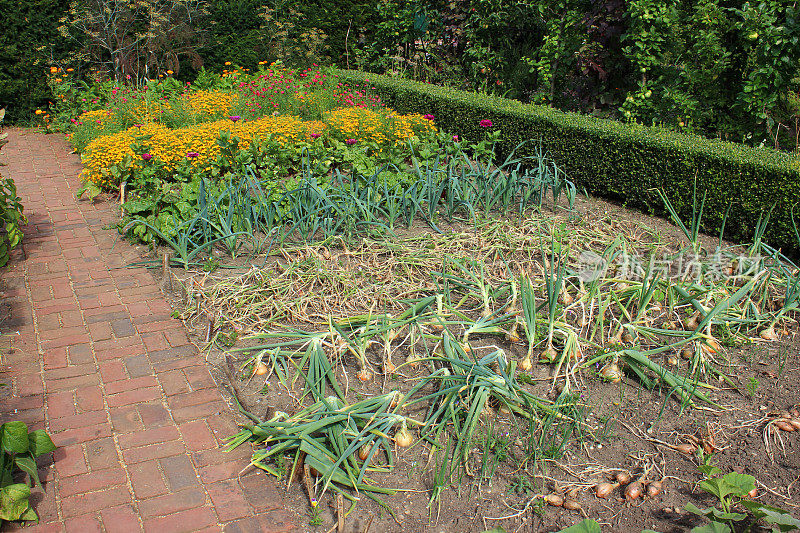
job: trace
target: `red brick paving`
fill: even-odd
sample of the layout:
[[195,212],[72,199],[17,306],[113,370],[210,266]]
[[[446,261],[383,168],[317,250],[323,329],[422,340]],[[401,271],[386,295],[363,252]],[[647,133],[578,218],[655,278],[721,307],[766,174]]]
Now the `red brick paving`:
[[57,446],[52,463],[40,465],[45,492],[34,491],[40,524],[24,528],[36,532],[230,531],[294,532],[298,521],[285,508],[273,481],[261,472],[238,473],[246,466],[250,451],[243,447],[227,455],[220,448],[221,439],[237,430],[234,415],[219,392],[202,358],[179,322],[173,319],[157,282],[144,268],[125,268],[141,258],[137,249],[120,240],[108,226],[117,222],[118,206],[112,201],[78,201],[80,160],[61,137],[12,128],[0,158],[6,163],[0,173],[14,178],[30,222],[25,229],[24,254],[18,249],[12,262],[2,271],[3,303],[10,306],[11,316],[2,323],[0,382],[11,383],[10,393],[1,396],[0,422],[16,419],[49,431]]

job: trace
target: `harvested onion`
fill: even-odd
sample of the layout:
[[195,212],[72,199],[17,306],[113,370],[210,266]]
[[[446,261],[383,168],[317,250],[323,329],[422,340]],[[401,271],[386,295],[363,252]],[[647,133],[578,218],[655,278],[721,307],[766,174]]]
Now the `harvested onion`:
[[599,375],[604,379],[614,383],[619,383],[622,379],[622,373],[617,363],[613,362],[606,365],[599,371]]
[[691,444],[683,443],[685,444],[679,444],[672,448],[679,452],[687,455],[691,455],[695,453],[696,449],[697,449],[695,445]]
[[761,331],[759,334],[762,339],[764,340],[773,341],[778,339],[778,337],[774,330],[775,329],[771,327]]
[[394,439],[397,445],[404,448],[409,447],[413,441],[413,437],[404,425],[395,435]]
[[795,431],[795,427],[789,421],[781,419],[777,419],[772,423],[782,431],[791,432]]
[[564,503],[564,498],[557,494],[548,494],[544,499],[549,505],[561,507]]
[[268,367],[265,363],[260,361],[256,366],[254,371],[255,375],[261,376],[266,374],[270,371]]
[[629,473],[625,472],[619,472],[615,475],[615,479],[619,484],[624,485],[630,482],[631,480],[631,476]]
[[543,361],[550,362],[555,361],[558,355],[556,350],[552,346],[548,346],[545,350],[541,352],[539,359]]
[[646,488],[646,493],[648,498],[652,498],[657,496],[661,493],[663,488],[661,482],[657,481],[653,481],[648,484]]
[[365,461],[369,455],[370,448],[370,444],[365,444],[359,449],[358,456],[361,461]]
[[356,377],[362,382],[366,382],[371,380],[373,376],[372,377],[372,372],[365,368],[363,368],[357,372]]
[[694,355],[695,351],[693,347],[691,346],[686,346],[681,350],[680,355],[683,359],[691,359]]
[[529,372],[532,370],[532,366],[531,357],[527,356],[521,360],[519,364],[519,368],[524,372]]
[[607,498],[613,491],[618,485],[607,482],[598,483],[595,487],[595,493],[596,497],[603,499]]
[[638,499],[642,495],[643,491],[642,484],[638,481],[634,481],[629,484],[625,487],[624,494],[626,501],[632,501]]
[[581,505],[578,501],[570,499],[568,499],[563,502],[563,507],[566,509],[571,510],[580,511],[582,510],[582,506]]

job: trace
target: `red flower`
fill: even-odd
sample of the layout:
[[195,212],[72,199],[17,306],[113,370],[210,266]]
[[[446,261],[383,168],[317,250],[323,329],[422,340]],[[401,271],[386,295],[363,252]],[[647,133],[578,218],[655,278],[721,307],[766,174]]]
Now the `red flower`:
[[493,125],[492,121],[488,119],[485,119],[480,121],[479,125],[484,128],[488,128],[493,126]]

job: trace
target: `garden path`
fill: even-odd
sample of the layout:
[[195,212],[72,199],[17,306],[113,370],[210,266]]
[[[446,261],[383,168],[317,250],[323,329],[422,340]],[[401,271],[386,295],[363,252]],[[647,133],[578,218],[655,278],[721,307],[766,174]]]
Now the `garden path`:
[[10,264],[0,272],[0,318],[9,316],[2,321],[0,383],[11,384],[0,390],[0,422],[18,419],[49,432],[57,446],[52,464],[41,466],[44,489],[32,491],[41,522],[25,531],[133,532],[142,530],[169,533],[181,531],[280,532],[293,530],[296,520],[285,508],[274,482],[258,471],[239,474],[250,456],[246,446],[226,454],[220,448],[221,439],[237,431],[233,413],[223,399],[201,355],[188,338],[182,323],[171,318],[171,310],[153,276],[144,268],[125,267],[140,258],[140,253],[109,228],[119,217],[115,202],[76,200],[81,162],[62,137],[12,128],[0,159],[5,164],[0,173],[14,178],[28,217],[23,252],[18,249]]

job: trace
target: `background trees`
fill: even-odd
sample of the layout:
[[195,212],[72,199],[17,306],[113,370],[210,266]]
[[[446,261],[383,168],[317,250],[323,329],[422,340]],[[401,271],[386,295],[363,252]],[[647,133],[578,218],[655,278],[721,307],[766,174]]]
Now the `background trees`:
[[[20,109],[44,98],[37,76],[49,62],[69,59],[78,70],[97,67],[117,79],[128,74],[141,79],[171,70],[176,76],[190,78],[201,65],[220,70],[227,61],[246,67],[278,60],[296,67],[315,62],[397,75],[501,95],[556,107],[720,137],[735,141],[795,149],[800,115],[800,9],[794,0],[467,0],[376,0],[369,2],[343,2],[335,0],[72,0],[32,0],[28,2],[0,2],[0,9],[10,27],[1,37],[7,45],[0,48],[0,99],[13,99]],[[35,42],[37,47],[20,46],[19,42]],[[24,68],[12,65],[21,56]],[[62,37],[55,33],[60,17]]]

